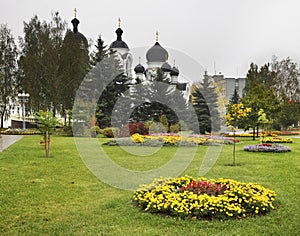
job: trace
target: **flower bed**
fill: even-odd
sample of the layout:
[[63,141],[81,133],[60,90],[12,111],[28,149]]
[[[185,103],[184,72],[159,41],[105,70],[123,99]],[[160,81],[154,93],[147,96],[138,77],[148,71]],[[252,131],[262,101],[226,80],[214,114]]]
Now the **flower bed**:
[[184,218],[203,219],[221,219],[238,218],[256,215],[262,215],[274,209],[275,192],[255,183],[242,183],[234,180],[228,179],[209,180],[201,177],[195,179],[189,176],[185,176],[178,178],[166,178],[156,179],[149,185],[142,185],[139,189],[134,192],[133,199],[134,204],[147,212],[156,213]]
[[266,137],[264,138],[263,138],[262,142],[265,143],[292,143],[293,141],[293,139],[292,138],[276,137]]
[[272,134],[280,135],[284,136],[291,135],[300,135],[300,131],[272,131]]
[[[176,134],[165,133],[159,134],[143,135],[136,133],[129,138],[120,138],[109,141],[103,144],[113,146],[117,145],[122,146],[180,146],[187,146],[208,145],[213,145],[230,144],[234,142],[234,139],[218,136],[194,135],[183,136]],[[239,142],[239,140],[235,140],[235,142]]]
[[7,130],[2,130],[0,133],[0,134],[7,135],[38,135],[36,134],[40,135],[42,133],[38,130],[34,129],[28,129],[24,130],[20,129],[5,129]]
[[233,140],[229,138],[213,136],[193,135],[185,136],[181,136],[177,134],[163,134],[145,135],[135,134],[131,136],[131,138],[132,142],[137,143],[151,143],[151,141],[158,141],[162,143],[164,145],[193,145],[214,144],[226,144],[231,143],[234,141]]
[[[232,133],[228,133],[227,132],[226,137],[234,137],[232,136],[239,137],[253,137],[253,133],[252,132],[250,133],[235,133],[235,135]],[[259,132],[258,136],[266,137],[267,136],[277,137],[277,134],[271,133],[262,132],[262,133]],[[255,136],[257,135],[256,133]]]
[[289,147],[277,144],[269,144],[270,143],[266,144],[250,145],[244,147],[245,152],[246,151],[253,152],[277,152],[275,153],[290,152],[291,150],[291,148]]

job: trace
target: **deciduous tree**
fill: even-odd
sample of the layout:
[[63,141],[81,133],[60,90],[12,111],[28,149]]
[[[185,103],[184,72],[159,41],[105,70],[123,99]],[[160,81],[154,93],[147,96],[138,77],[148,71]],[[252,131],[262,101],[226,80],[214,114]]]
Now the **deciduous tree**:
[[18,92],[17,71],[17,61],[18,55],[17,48],[12,35],[10,29],[8,29],[6,25],[1,24],[0,27],[0,108],[1,128],[3,128],[4,119],[10,117],[11,110],[14,106],[16,101],[15,99]]

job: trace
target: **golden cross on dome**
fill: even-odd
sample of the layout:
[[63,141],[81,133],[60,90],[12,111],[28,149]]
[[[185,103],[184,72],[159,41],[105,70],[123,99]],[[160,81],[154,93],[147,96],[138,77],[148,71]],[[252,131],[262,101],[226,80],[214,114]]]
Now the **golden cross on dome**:
[[77,13],[77,9],[75,7],[74,12],[74,17],[76,18]]
[[139,55],[139,65],[141,62],[141,57]]
[[158,30],[156,33],[156,42],[158,42]]
[[120,28],[121,21],[119,17],[118,20],[118,28]]

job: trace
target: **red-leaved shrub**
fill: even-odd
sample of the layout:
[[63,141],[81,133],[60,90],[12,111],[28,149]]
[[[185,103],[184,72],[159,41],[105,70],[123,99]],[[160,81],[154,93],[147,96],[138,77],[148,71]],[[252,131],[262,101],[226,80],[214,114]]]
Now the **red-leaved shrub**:
[[122,126],[120,129],[119,136],[122,137],[128,137],[136,133],[138,133],[144,135],[148,134],[148,130],[144,125],[143,123],[139,122],[131,122],[127,124]]

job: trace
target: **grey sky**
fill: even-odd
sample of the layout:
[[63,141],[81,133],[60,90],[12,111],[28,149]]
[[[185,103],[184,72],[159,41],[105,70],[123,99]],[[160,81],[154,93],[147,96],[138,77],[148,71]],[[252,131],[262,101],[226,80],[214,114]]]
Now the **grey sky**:
[[[123,0],[106,1],[88,0],[84,1],[80,0],[64,1],[54,0],[50,1],[34,0],[0,0],[1,6],[0,23],[6,23],[15,37],[22,36],[23,21],[27,22],[36,14],[40,19],[50,21],[52,11],[59,11],[62,18],[68,22],[69,28],[71,28],[71,20],[74,16],[74,8],[77,7],[77,17],[81,22],[78,30],[89,39],[95,40],[100,33],[103,37],[104,41],[109,44],[116,39],[115,32],[117,25],[117,19],[121,17],[121,27],[124,31],[123,38],[130,48],[139,47],[151,47],[155,41],[155,32],[159,31],[159,41],[162,46],[175,49],[189,55],[208,70],[210,74],[214,74],[214,63],[217,73],[221,72],[226,76],[245,76],[251,62],[255,62],[260,65],[271,60],[272,55],[276,55],[280,59],[290,57],[299,64],[300,60],[300,0],[193,0],[181,1],[177,0],[151,1],[135,0],[121,1]],[[139,62],[135,61],[134,65]]]

